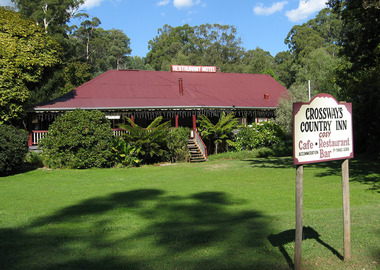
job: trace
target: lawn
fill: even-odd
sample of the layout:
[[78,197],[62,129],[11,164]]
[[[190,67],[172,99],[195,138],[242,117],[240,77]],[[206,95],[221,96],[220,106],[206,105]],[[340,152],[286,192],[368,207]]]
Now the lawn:
[[[147,166],[139,168],[121,169],[58,170],[38,169],[0,179],[0,269],[288,269],[292,267],[294,254],[295,204],[295,169],[290,158],[268,158],[270,159],[220,160],[196,164],[179,164],[167,166]],[[342,261],[343,249],[342,191],[339,161],[304,166],[304,238],[302,250],[302,264],[305,269],[378,269],[380,264],[380,168],[376,162],[365,160],[351,160],[350,165],[350,184],[352,232],[351,239],[352,259],[348,262]]]

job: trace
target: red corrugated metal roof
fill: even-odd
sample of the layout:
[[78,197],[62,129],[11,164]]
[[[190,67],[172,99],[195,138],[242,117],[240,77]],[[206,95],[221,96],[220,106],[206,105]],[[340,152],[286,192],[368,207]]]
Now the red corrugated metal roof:
[[[71,92],[59,98],[33,108],[37,111],[50,110],[68,110],[77,108],[88,109],[128,109],[139,108],[143,109],[154,108],[175,108],[180,107],[200,108],[207,107],[216,108],[221,107],[252,108],[277,108],[278,100],[287,90],[269,75],[253,74],[221,73],[199,73],[152,71],[110,70],[77,88]],[[179,78],[183,78],[183,96],[179,93]],[[270,99],[264,100],[264,94],[268,94]]]

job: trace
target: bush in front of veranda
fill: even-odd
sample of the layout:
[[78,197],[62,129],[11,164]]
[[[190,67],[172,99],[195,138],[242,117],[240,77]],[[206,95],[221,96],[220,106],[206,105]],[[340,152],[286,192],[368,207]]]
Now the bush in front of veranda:
[[190,128],[184,127],[177,127],[179,128],[171,129],[171,130],[168,134],[167,142],[168,156],[168,160],[172,162],[184,162],[189,160],[190,158],[190,153],[188,147],[187,147],[190,134]]
[[49,128],[47,136],[41,140],[40,147],[43,151],[43,159],[46,166],[53,168],[77,168],[81,169],[93,167],[111,167],[114,163],[114,154],[112,151],[112,140],[113,136],[110,122],[106,118],[104,113],[97,111],[87,111],[78,109],[72,112],[68,112],[57,118]]
[[26,131],[18,129],[12,126],[4,125],[0,125],[0,175],[6,175],[16,170],[23,162],[28,151],[28,134]]
[[254,123],[250,125],[240,128],[236,134],[234,139],[233,146],[237,151],[249,150],[256,149],[262,147],[273,147],[277,144],[284,140],[285,136],[283,131],[279,125],[272,121],[267,121],[269,122]]

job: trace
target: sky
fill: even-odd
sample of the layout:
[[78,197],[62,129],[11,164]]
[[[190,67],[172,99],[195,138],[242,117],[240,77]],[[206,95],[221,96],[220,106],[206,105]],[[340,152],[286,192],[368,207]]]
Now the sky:
[[[80,8],[91,17],[96,17],[100,19],[102,28],[106,30],[115,29],[121,29],[130,39],[131,55],[145,57],[148,51],[148,42],[158,35],[158,29],[167,24],[173,27],[181,26],[187,24],[194,26],[208,23],[213,24],[232,25],[237,28],[237,36],[241,38],[243,47],[247,50],[253,50],[258,47],[270,52],[273,57],[279,52],[289,50],[284,41],[293,26],[302,24],[315,17],[320,10],[326,7],[325,0],[288,0],[284,1],[268,0],[143,0],[85,0],[85,4]],[[11,0],[0,0],[0,5],[8,5]],[[71,23],[79,24],[81,23],[72,21]]]

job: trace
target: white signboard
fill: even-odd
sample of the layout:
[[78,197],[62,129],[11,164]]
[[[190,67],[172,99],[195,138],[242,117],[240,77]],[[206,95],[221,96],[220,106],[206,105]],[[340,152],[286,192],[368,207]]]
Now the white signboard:
[[309,103],[293,103],[293,157],[295,165],[320,162],[343,159],[353,158],[352,112],[352,103],[338,103],[333,96],[326,94],[319,94],[312,99]]
[[195,72],[212,73],[217,73],[216,66],[198,66],[180,65],[172,65],[171,67],[171,71],[178,72]]

